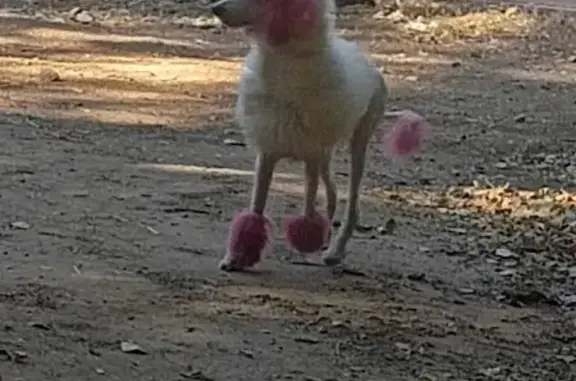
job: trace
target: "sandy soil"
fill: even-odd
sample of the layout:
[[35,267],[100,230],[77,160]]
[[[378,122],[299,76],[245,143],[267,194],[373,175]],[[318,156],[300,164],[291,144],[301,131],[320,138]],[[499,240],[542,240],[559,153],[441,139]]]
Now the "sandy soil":
[[[153,6],[145,2],[38,1],[24,3],[8,0],[0,28],[0,381],[87,380],[392,380],[555,380],[576,380],[576,210],[576,135],[576,38],[571,14],[530,15],[511,9],[457,16],[453,8],[397,23],[359,6],[342,10],[341,33],[358,40],[379,64],[393,91],[392,108],[409,107],[425,114],[434,128],[423,155],[406,162],[390,162],[379,151],[375,137],[364,188],[362,224],[352,242],[346,268],[338,271],[287,264],[279,231],[275,245],[255,274],[228,274],[217,271],[231,216],[247,204],[253,156],[230,117],[238,71],[246,45],[241,35],[214,25],[188,3],[165,1]],[[268,213],[277,221],[297,212],[302,196],[302,173],[298,164],[284,163],[276,177]],[[346,154],[337,159],[338,185],[346,186]],[[93,19],[85,24],[75,22],[77,4]]]

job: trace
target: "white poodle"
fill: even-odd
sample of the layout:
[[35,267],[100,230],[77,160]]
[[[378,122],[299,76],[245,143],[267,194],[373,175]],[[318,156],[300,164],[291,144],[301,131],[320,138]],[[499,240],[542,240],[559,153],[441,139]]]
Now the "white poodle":
[[[365,58],[355,44],[333,35],[335,9],[333,0],[221,0],[211,6],[212,11],[226,26],[245,28],[254,43],[247,57],[239,88],[235,116],[249,144],[257,150],[253,191],[249,210],[235,216],[231,227],[226,255],[220,264],[220,268],[229,271],[252,266],[260,260],[260,255],[268,240],[268,231],[272,223],[263,215],[275,166],[279,160],[286,158],[304,161],[306,182],[303,215],[288,219],[284,226],[288,244],[302,254],[320,251],[330,238],[331,223],[337,204],[336,188],[331,178],[330,162],[337,143],[345,142],[349,145],[350,159],[348,194],[344,221],[323,257],[324,264],[336,265],[344,259],[348,242],[353,233],[359,217],[359,192],[364,170],[368,142],[383,117],[388,91],[385,83],[377,68]],[[409,154],[419,146],[424,122],[415,114],[406,115],[399,120],[392,136],[392,149],[398,154]],[[316,211],[315,204],[320,178],[326,187],[327,205],[327,218]]]

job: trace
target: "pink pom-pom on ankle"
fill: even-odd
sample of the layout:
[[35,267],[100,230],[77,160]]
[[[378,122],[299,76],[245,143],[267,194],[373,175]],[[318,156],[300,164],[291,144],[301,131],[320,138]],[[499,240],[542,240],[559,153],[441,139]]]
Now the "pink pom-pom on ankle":
[[300,253],[311,253],[316,252],[322,249],[327,241],[331,231],[331,223],[327,218],[317,213],[314,217],[302,216],[289,217],[284,223],[284,229],[286,240],[289,246]]
[[419,151],[428,129],[428,125],[422,116],[410,110],[405,110],[401,112],[399,117],[390,130],[384,137],[383,142],[387,153],[392,156],[408,156],[414,154]]
[[228,240],[228,252],[230,256],[228,265],[232,268],[236,269],[240,269],[253,266],[260,261],[262,252],[265,248],[269,241],[269,232],[272,228],[273,224],[267,217],[253,212],[246,211],[237,214],[233,220],[230,228]]

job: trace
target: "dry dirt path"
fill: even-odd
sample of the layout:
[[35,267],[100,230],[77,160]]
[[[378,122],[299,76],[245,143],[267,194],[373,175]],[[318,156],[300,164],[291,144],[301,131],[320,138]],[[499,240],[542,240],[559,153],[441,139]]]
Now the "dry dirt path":
[[[434,127],[433,137],[424,154],[413,162],[388,162],[373,144],[364,192],[362,225],[351,245],[347,272],[285,264],[280,236],[258,274],[223,274],[217,270],[231,216],[246,205],[253,157],[229,118],[239,64],[246,47],[241,36],[218,28],[189,26],[196,12],[186,4],[166,2],[163,15],[145,1],[127,4],[129,11],[101,10],[85,1],[77,2],[97,18],[89,25],[4,17],[0,29],[0,379],[4,381],[77,380],[429,380],[573,380],[576,373],[575,268],[574,264],[576,157],[574,146],[576,76],[573,22],[545,30],[545,22],[519,14],[467,16],[457,22],[446,20],[419,33],[365,15],[361,9],[349,8],[342,20],[343,33],[360,39],[380,65],[394,92],[392,107],[410,107],[425,113]],[[298,165],[284,164],[275,182],[269,213],[278,220],[297,211],[303,189]],[[45,9],[50,17],[68,11],[71,5],[56,1],[49,10],[41,0],[21,14]],[[338,184],[345,187],[346,155],[338,155]],[[144,24],[131,18],[130,11],[149,13]]]

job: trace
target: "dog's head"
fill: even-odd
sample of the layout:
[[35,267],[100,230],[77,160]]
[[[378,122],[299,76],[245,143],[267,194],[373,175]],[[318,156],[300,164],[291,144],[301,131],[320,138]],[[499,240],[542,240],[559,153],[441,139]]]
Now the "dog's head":
[[329,16],[334,10],[333,0],[219,0],[211,5],[212,12],[226,25],[230,27],[243,27],[257,39],[262,40],[273,46],[279,46],[297,40],[308,39],[325,35],[332,26],[333,22]]

